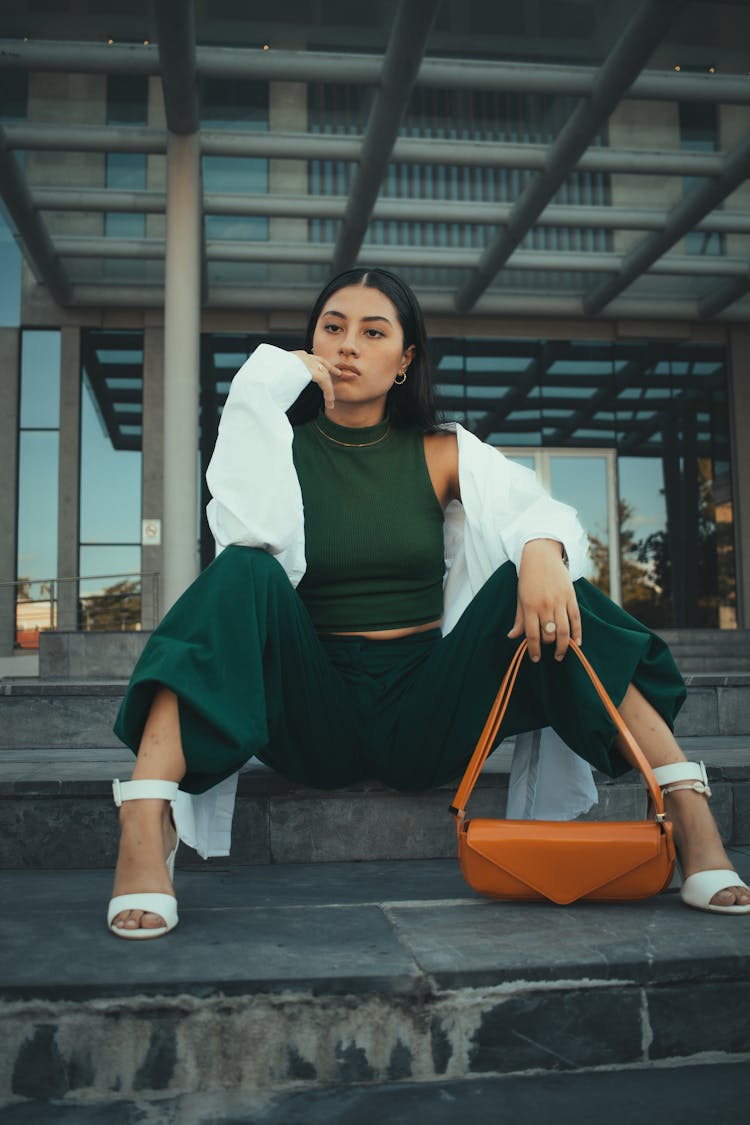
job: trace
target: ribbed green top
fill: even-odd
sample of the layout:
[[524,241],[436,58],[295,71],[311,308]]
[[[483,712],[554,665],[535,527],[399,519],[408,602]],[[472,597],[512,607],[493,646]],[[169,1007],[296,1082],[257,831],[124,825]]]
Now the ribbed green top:
[[339,426],[323,416],[294,429],[293,456],[302,491],[305,514],[305,548],[307,571],[297,588],[319,632],[379,630],[412,626],[439,619],[443,612],[443,581],[444,567],[443,512],[432,486],[425,459],[423,435],[415,428],[394,428],[388,420],[373,427],[357,429]]

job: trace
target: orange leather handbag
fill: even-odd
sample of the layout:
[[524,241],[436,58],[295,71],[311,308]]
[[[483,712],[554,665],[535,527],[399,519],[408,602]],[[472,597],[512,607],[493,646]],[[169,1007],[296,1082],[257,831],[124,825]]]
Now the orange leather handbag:
[[601,901],[636,900],[655,895],[669,885],[674,871],[675,855],[671,822],[666,819],[661,791],[646,759],[580,648],[572,640],[569,647],[585,668],[608,713],[618,729],[645,778],[656,819],[628,822],[510,820],[467,817],[465,809],[481,770],[497,738],[527,645],[525,639],[515,652],[450,810],[457,820],[459,862],[464,878],[474,889],[493,898],[515,900],[548,900],[562,905],[585,899]]

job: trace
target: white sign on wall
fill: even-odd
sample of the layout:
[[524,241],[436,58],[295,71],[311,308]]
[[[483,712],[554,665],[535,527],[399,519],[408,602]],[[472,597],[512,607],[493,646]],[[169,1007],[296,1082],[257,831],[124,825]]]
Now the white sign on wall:
[[161,519],[142,519],[142,546],[161,546]]

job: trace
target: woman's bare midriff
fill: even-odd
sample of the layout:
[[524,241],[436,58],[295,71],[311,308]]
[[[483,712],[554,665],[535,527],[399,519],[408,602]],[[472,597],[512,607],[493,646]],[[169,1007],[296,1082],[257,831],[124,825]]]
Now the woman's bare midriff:
[[431,622],[420,625],[387,630],[369,631],[352,631],[348,632],[338,631],[327,634],[338,636],[359,636],[369,640],[388,640],[399,639],[411,635],[441,627],[441,618]]

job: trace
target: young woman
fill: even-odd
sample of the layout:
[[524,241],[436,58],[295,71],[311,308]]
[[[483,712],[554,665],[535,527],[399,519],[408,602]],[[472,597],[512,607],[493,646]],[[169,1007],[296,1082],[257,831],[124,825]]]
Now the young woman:
[[154,938],[178,923],[171,873],[178,833],[206,854],[226,854],[236,771],[252,756],[303,784],[332,789],[371,777],[402,790],[424,789],[457,778],[465,768],[509,659],[524,634],[530,650],[502,730],[505,736],[550,725],[570,747],[569,770],[587,762],[613,776],[629,768],[618,739],[577,660],[564,660],[570,637],[584,646],[663,786],[681,857],[684,900],[691,906],[721,912],[750,912],[750,891],[731,868],[707,804],[708,788],[702,766],[686,762],[670,731],[686,691],[665,644],[582,578],[587,542],[573,510],[549,498],[532,475],[458,426],[438,426],[422,315],[411,289],[389,271],[354,269],[328,283],[311,312],[305,351],[290,353],[262,344],[233,379],[207,478],[212,495],[207,514],[220,554],[174,605],[150,639],[133,675],[114,729],[137,754],[132,782],[113,784],[121,822],[120,852],[107,924],[120,938]]

